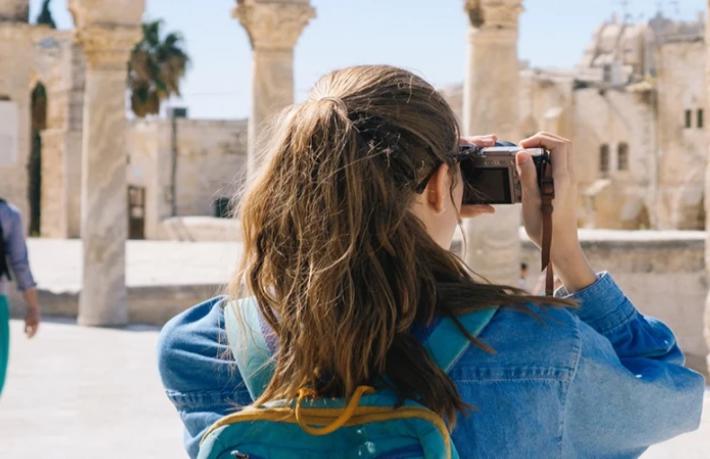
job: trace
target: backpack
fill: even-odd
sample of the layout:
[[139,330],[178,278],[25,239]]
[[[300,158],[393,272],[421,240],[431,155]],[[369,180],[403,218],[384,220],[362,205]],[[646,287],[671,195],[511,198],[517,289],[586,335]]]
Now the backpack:
[[[0,221],[0,280],[5,276],[8,280],[12,280],[12,279],[7,261],[7,255],[5,249],[6,245],[2,225]],[[6,205],[6,201],[0,197],[0,206]]]
[[[198,459],[292,459],[299,458],[328,459],[372,458],[405,459],[458,459],[458,454],[451,440],[447,426],[440,416],[417,402],[409,400],[399,405],[397,396],[389,389],[376,390],[368,386],[359,386],[350,400],[335,398],[306,399],[308,392],[302,389],[296,402],[272,401],[260,406],[250,405],[217,421],[206,431],[201,440]],[[266,387],[273,373],[273,362],[260,321],[258,307],[253,297],[225,304],[224,313],[228,343],[252,400],[256,399]],[[470,344],[469,340],[460,330],[454,321],[445,317],[440,320],[424,343],[425,347],[438,365],[448,373]],[[472,336],[478,335],[495,314],[497,306],[459,316],[459,321]],[[242,321],[237,322],[237,313]]]

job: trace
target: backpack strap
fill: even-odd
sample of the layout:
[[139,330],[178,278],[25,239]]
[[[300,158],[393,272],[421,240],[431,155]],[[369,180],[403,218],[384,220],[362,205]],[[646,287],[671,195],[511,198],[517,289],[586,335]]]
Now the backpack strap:
[[272,377],[274,369],[272,354],[267,344],[259,317],[259,311],[255,299],[251,297],[225,303],[224,309],[225,327],[229,346],[251,398],[255,400],[262,394]]
[[[441,369],[448,373],[468,348],[471,342],[460,330],[454,321],[449,317],[443,317],[434,328],[424,343],[425,348],[427,349],[433,359]],[[470,334],[475,337],[486,327],[493,317],[498,308],[498,306],[462,314],[457,317],[459,321]]]
[[[253,297],[226,303],[224,307],[225,326],[229,346],[252,400],[259,397],[270,381],[274,370],[272,355],[266,341],[259,317],[259,310]],[[468,348],[470,341],[459,329],[455,322],[450,317],[444,317],[439,321],[423,344],[439,367],[448,373]],[[497,310],[497,306],[464,314],[458,317],[459,321],[472,336],[477,336],[488,324]],[[238,313],[241,320],[237,320]]]

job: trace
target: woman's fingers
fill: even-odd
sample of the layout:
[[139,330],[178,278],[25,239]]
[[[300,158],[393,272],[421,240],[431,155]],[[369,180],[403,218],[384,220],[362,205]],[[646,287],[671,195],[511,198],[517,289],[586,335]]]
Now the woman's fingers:
[[470,218],[475,217],[482,214],[491,214],[495,212],[495,208],[493,206],[486,204],[466,204],[461,206],[460,215],[463,218]]
[[523,201],[537,202],[540,198],[540,194],[537,177],[537,171],[531,156],[529,152],[525,150],[521,150],[516,155],[515,159],[517,171],[521,181],[523,197]]
[[530,148],[543,147],[550,151],[553,175],[557,179],[561,179],[571,175],[568,163],[568,154],[570,142],[566,139],[541,132],[521,141],[520,146],[524,148]]
[[497,140],[497,136],[494,134],[488,134],[486,135],[474,136],[462,137],[458,140],[460,145],[467,145],[471,144],[476,145],[481,147],[494,146]]

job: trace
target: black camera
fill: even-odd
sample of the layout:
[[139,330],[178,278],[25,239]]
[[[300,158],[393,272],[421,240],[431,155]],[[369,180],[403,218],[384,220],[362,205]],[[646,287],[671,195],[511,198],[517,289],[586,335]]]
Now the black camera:
[[[474,145],[460,145],[459,150],[460,165],[464,183],[464,189],[463,204],[509,204],[521,202],[522,194],[520,180],[515,164],[515,154],[523,148],[511,142],[500,141],[491,147],[481,147]],[[541,185],[543,167],[550,163],[550,152],[543,148],[530,148],[525,150],[530,152],[536,167],[538,180],[538,185]]]

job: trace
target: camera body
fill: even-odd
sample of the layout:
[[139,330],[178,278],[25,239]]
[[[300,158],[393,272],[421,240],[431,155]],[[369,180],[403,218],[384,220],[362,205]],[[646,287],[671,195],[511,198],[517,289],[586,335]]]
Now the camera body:
[[[511,142],[499,141],[492,147],[481,147],[474,145],[463,145],[459,146],[460,165],[464,183],[464,189],[463,204],[510,204],[522,202],[522,192],[520,180],[515,164],[515,154],[523,148]],[[543,148],[530,148],[525,150],[530,152],[536,168],[539,185],[541,179],[543,165],[550,163],[550,156],[549,151]]]

